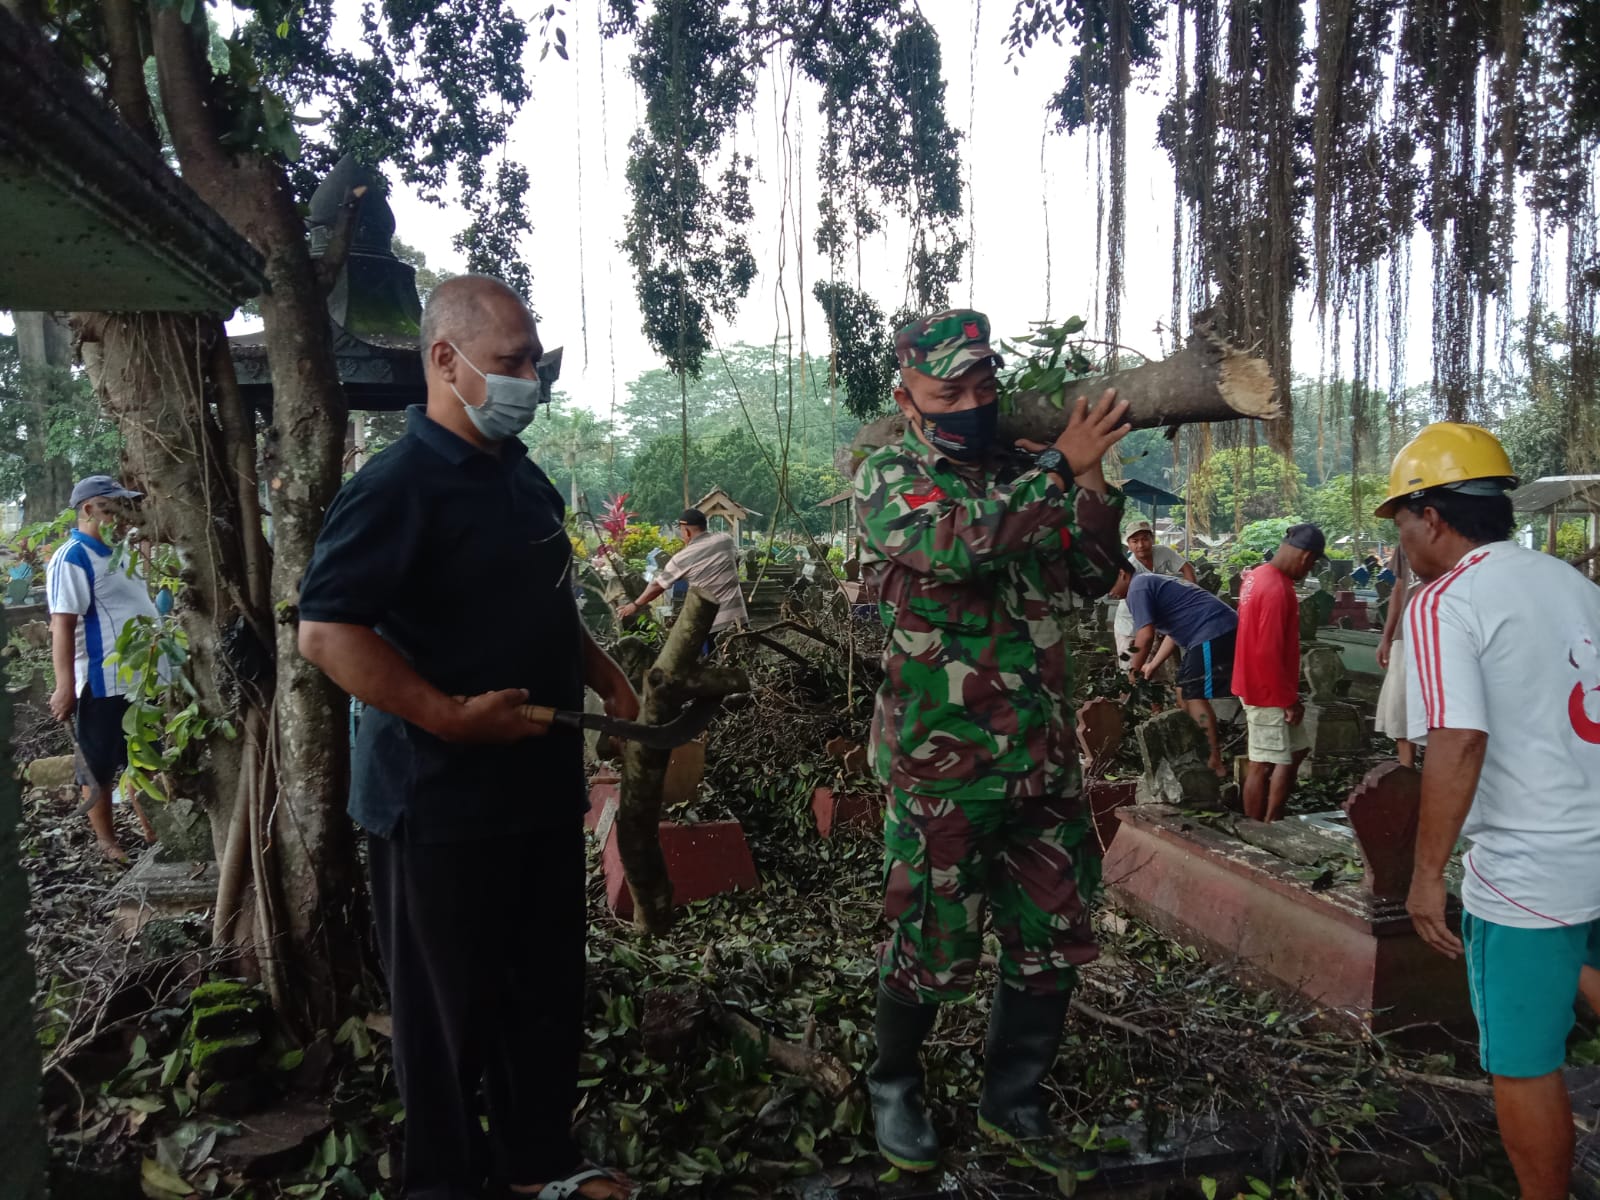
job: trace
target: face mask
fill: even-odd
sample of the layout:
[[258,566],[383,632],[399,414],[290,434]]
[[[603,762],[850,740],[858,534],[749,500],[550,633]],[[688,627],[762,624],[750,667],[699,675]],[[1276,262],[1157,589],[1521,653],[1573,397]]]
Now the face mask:
[[986,403],[974,408],[946,413],[936,419],[917,409],[922,421],[922,433],[932,446],[950,458],[960,461],[972,461],[982,457],[992,444],[997,430],[998,403]]
[[456,397],[463,405],[470,420],[484,438],[491,441],[501,441],[516,437],[532,420],[542,396],[542,386],[539,380],[485,373],[475,366],[451,341],[452,347],[466,364],[486,380],[486,392],[483,404],[476,406],[468,404],[452,381],[450,386]]

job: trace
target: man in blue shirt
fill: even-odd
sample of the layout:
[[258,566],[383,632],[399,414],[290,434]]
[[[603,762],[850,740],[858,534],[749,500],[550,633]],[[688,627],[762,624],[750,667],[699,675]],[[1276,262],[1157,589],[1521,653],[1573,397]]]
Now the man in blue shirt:
[[[1230,695],[1237,613],[1224,602],[1188,580],[1154,574],[1121,574],[1110,595],[1126,600],[1135,628],[1129,681],[1138,673],[1150,680],[1162,663],[1181,647],[1183,653],[1177,681],[1183,706],[1206,733],[1210,751],[1209,765],[1220,776],[1226,776],[1211,700]],[[1158,635],[1162,640],[1159,648],[1154,647]]]
[[[111,800],[117,781],[128,762],[123,723],[134,681],[124,677],[114,657],[118,641],[130,621],[158,616],[145,582],[125,554],[111,547],[126,526],[130,503],[143,497],[105,474],[83,478],[73,489],[70,502],[77,515],[77,525],[49,561],[46,574],[56,689],[49,702],[57,720],[74,722],[76,782],[83,788],[88,818],[102,854],[113,861],[127,861],[114,832]],[[149,843],[156,838],[137,800],[130,796]]]
[[579,1092],[585,959],[584,775],[579,734],[532,724],[517,711],[526,702],[580,710],[587,684],[613,715],[636,719],[639,705],[625,676],[593,641],[577,612],[562,498],[517,438],[539,402],[536,366],[542,351],[534,319],[518,296],[499,281],[469,274],[435,288],[420,322],[428,405],[407,411],[407,434],[359,471],[331,504],[299,597],[299,648],[337,684],[366,705],[352,760],[350,814],[366,830],[374,916],[391,998],[398,1083],[406,1114],[401,1188],[409,1200],[450,1200],[492,1192],[621,1200],[631,1183],[583,1164],[570,1127]]

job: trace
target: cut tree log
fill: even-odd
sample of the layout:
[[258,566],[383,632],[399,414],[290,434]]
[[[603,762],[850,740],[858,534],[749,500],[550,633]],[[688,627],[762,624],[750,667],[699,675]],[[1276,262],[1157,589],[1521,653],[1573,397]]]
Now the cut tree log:
[[[1129,402],[1127,419],[1136,429],[1241,419],[1273,420],[1281,413],[1270,368],[1265,360],[1241,351],[1216,334],[1208,320],[1200,319],[1183,349],[1165,359],[1134,368],[1070,382],[1062,393],[1023,392],[1009,399],[999,419],[999,440],[1007,446],[1021,438],[1048,443],[1060,435],[1079,395],[1094,403],[1106,388],[1116,388],[1119,399]],[[837,463],[841,473],[851,477],[860,460],[877,448],[900,441],[905,431],[905,420],[898,411],[865,425]]]
[[[671,751],[650,748],[632,740],[623,746],[619,804],[614,828],[618,850],[633,900],[636,926],[648,933],[662,933],[671,927],[673,916],[673,889],[659,839],[663,783]],[[691,588],[653,666],[645,675],[641,698],[641,722],[662,725],[677,716],[684,703],[691,698],[722,697],[748,690],[748,679],[741,669],[703,664],[700,653],[719,609],[718,602],[699,589]]]

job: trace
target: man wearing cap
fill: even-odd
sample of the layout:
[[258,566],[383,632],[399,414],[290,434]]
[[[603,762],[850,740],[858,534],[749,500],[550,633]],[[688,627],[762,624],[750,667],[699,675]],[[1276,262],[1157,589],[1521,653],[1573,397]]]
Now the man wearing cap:
[[[1140,520],[1127,527],[1125,538],[1134,575],[1149,573],[1172,577],[1180,577],[1191,583],[1198,582],[1191,563],[1174,549],[1156,544],[1153,528],[1149,521]],[[1120,666],[1127,670],[1131,664],[1135,629],[1127,601],[1120,598],[1113,620],[1113,630]]]
[[[1408,729],[1412,741],[1427,745],[1414,868],[1407,906],[1419,936],[1450,958],[1464,954],[1483,1067],[1492,1076],[1498,1125],[1525,1200],[1561,1200],[1567,1196],[1574,1150],[1571,1104],[1561,1073],[1578,995],[1600,1009],[1600,591],[1562,560],[1512,543],[1514,472],[1497,438],[1474,425],[1440,422],[1423,429],[1393,461],[1388,496],[1375,515],[1394,518],[1405,558],[1422,583],[1404,614]],[[1447,924],[1445,868],[1461,836],[1471,844],[1462,858],[1461,938]]]
[[1291,526],[1271,560],[1245,573],[1241,585],[1232,686],[1247,715],[1249,765],[1242,799],[1247,817],[1270,822],[1282,816],[1298,766],[1311,747],[1302,724],[1305,709],[1299,697],[1300,662],[1299,613],[1295,584],[1305,579],[1325,549],[1325,537],[1315,524]]
[[875,1061],[867,1074],[880,1152],[903,1170],[932,1170],[940,1144],[925,1107],[919,1052],[942,1002],[967,998],[982,951],[985,905],[1000,945],[999,974],[986,1044],[979,1126],[994,1139],[1043,1148],[1054,1136],[1043,1080],[1054,1062],[1078,966],[1097,957],[1087,906],[1098,884],[1098,858],[1088,849],[1070,699],[1070,663],[1062,624],[1070,615],[1069,591],[1102,596],[1125,566],[1118,529],[1124,498],[1105,484],[1100,458],[1126,434],[1125,408],[1109,390],[1091,412],[1081,396],[1053,447],[1025,443],[1026,455],[995,444],[999,364],[984,314],[958,309],[914,320],[896,334],[900,381],[893,395],[908,424],[904,439],[868,455],[854,479],[863,578],[877,587],[888,638],[871,734],[874,767],[887,789],[885,899],[890,938],[880,949]]
[[718,634],[730,628],[745,624],[748,618],[738,579],[737,547],[729,532],[708,532],[706,516],[697,508],[685,509],[678,521],[678,531],[685,545],[675,553],[637,600],[623,605],[618,610],[618,617],[625,619],[642,610],[681,580],[705,592],[720,604],[707,644],[714,644]]
[[[125,524],[128,504],[143,494],[123,487],[108,474],[84,478],[73,489],[70,502],[77,515],[77,526],[48,562],[46,576],[56,688],[50,700],[51,713],[60,721],[73,719],[78,752],[75,759],[76,781],[82,786],[90,823],[102,854],[115,861],[125,861],[112,825],[111,797],[118,777],[128,763],[122,722],[129,705],[126,693],[132,685],[121,679],[112,655],[127,623],[136,618],[158,616],[145,583],[110,545]],[[147,840],[155,840],[141,810]]]

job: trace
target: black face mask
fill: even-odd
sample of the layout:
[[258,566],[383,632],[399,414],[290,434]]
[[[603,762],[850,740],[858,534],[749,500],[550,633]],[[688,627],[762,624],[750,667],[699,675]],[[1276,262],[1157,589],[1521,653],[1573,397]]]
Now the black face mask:
[[965,462],[980,459],[993,445],[997,429],[998,403],[990,402],[971,409],[949,412],[935,419],[917,408],[922,424],[922,434],[935,449],[955,460]]

